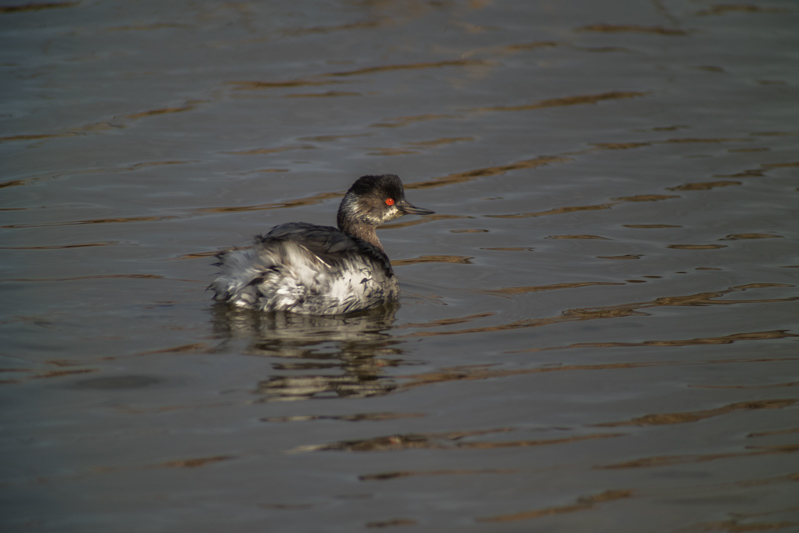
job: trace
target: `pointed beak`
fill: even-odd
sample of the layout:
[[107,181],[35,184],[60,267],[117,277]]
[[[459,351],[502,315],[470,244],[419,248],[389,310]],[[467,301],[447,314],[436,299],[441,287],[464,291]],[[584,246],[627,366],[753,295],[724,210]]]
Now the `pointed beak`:
[[429,215],[434,214],[434,211],[423,208],[416,207],[411,204],[403,199],[401,202],[397,202],[396,206],[403,214],[424,215]]

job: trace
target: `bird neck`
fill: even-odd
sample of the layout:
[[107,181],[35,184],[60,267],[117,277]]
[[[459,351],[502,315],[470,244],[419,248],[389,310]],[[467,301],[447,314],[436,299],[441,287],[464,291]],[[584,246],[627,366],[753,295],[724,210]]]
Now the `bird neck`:
[[351,223],[339,221],[339,229],[344,233],[362,240],[372,245],[385,255],[385,251],[377,236],[376,231],[374,226],[363,224]]
[[338,228],[344,233],[362,240],[372,245],[385,256],[385,252],[376,234],[376,226],[365,222],[359,208],[356,195],[349,191],[342,200],[337,215],[337,220]]

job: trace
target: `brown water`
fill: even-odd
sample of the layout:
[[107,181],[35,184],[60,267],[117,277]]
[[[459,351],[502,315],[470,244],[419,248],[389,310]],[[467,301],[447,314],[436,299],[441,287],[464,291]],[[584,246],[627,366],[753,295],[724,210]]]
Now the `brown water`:
[[[399,531],[671,532],[799,530],[799,291],[797,285],[799,218],[799,4],[789,0],[736,4],[705,1],[379,1],[271,2],[127,2],[3,3],[0,7],[0,106],[2,342],[0,520],[3,531],[200,531],[346,532],[386,528]],[[299,220],[331,225],[341,194],[360,174],[397,173],[406,182],[410,201],[438,215],[400,219],[380,231],[404,289],[400,306],[350,318],[273,317],[212,307],[206,288],[214,274],[212,255],[278,223]]]

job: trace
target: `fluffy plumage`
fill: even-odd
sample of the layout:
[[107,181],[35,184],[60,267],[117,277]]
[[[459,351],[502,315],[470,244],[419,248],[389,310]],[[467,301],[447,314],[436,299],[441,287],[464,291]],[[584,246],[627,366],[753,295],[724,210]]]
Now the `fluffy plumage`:
[[397,298],[399,293],[398,282],[375,231],[376,226],[405,214],[432,214],[429,210],[414,207],[405,200],[403,187],[397,175],[363,176],[349,190],[342,201],[338,213],[339,229],[305,223],[289,223],[277,226],[264,236],[257,237],[251,248],[228,251],[219,254],[221,272],[211,285],[216,300],[238,306],[266,311],[284,311],[312,315],[342,314],[363,310]]

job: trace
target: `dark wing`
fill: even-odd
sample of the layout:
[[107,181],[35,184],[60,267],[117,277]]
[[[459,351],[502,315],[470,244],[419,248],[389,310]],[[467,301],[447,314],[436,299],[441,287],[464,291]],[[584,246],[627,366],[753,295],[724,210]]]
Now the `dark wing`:
[[387,274],[391,275],[393,271],[387,257],[384,253],[365,241],[348,235],[333,227],[316,225],[302,222],[294,222],[276,226],[265,235],[257,237],[257,242],[266,243],[269,239],[294,241],[306,248],[326,263],[330,265],[334,265],[348,258],[353,254],[365,254],[373,259],[386,270]]

